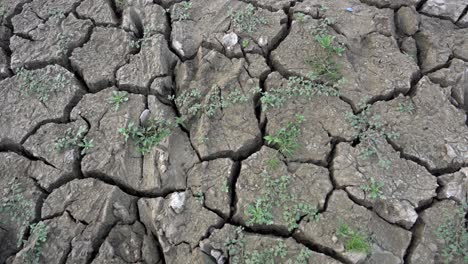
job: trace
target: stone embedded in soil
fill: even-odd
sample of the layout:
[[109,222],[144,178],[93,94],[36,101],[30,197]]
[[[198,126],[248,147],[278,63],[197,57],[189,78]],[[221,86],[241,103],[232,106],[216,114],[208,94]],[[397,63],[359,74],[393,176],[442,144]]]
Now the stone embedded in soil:
[[167,76],[165,77],[158,77],[154,79],[150,86],[149,91],[150,94],[156,95],[162,100],[169,102],[168,98],[173,92],[173,82],[171,76]]
[[[294,194],[296,197],[295,201],[286,201],[286,205],[274,206],[272,211],[273,215],[273,227],[282,231],[287,231],[288,225],[283,216],[287,208],[291,208],[300,203],[309,205],[318,209],[322,209],[324,205],[327,194],[331,191],[333,187],[330,181],[327,169],[311,164],[292,164],[288,167],[280,160],[278,160],[278,168],[274,169],[269,168],[267,164],[270,159],[278,158],[277,151],[264,146],[259,152],[255,153],[243,161],[239,177],[236,184],[236,195],[237,199],[234,219],[243,223],[249,222],[249,215],[246,214],[247,206],[255,204],[257,199],[261,198],[262,194],[270,192],[269,188],[263,178],[263,174],[267,175],[270,180],[278,179],[285,175],[289,177],[289,184],[287,188],[286,194]],[[260,228],[263,227],[256,224],[255,226]]]
[[160,6],[152,3],[152,1],[140,0],[131,0],[127,2],[127,5],[123,11],[122,16],[122,28],[132,31],[139,36],[143,36],[146,31],[147,36],[150,36],[156,33],[163,34],[167,33],[168,27],[168,21],[166,15],[166,11]]
[[413,59],[415,63],[418,63],[418,55],[417,44],[414,38],[412,37],[405,37],[401,43],[400,47],[402,52],[408,55]]
[[[179,55],[184,58],[192,58],[197,52],[202,43],[205,42],[213,46],[217,47],[217,50],[222,50],[222,39],[226,32],[231,30],[237,34],[241,40],[247,40],[255,46],[254,50],[258,52],[265,52],[271,49],[284,33],[286,30],[286,16],[282,10],[271,12],[265,9],[260,8],[256,9],[255,14],[256,18],[264,18],[267,23],[258,23],[252,32],[245,32],[235,26],[229,15],[229,9],[234,13],[245,11],[247,4],[243,2],[236,2],[225,0],[217,0],[210,2],[209,6],[202,0],[191,1],[192,7],[186,11],[181,3],[173,5],[171,9],[172,28],[171,37],[171,45]],[[180,19],[179,14],[188,13],[189,19]]]
[[[15,203],[18,208],[12,210],[19,210],[12,213],[18,213],[26,217],[14,219],[5,211],[0,212],[0,236],[2,239],[2,243],[0,243],[0,263],[4,263],[7,257],[13,254],[20,249],[17,245],[17,241],[23,239],[19,236],[21,228],[27,228],[27,226],[21,226],[23,220],[28,225],[37,217],[36,210],[40,205],[43,198],[43,194],[40,189],[36,186],[32,177],[36,176],[30,171],[30,166],[43,162],[39,161],[31,161],[14,153],[1,153],[0,154],[0,199],[2,203],[0,206],[3,210],[5,199],[14,197],[19,203]],[[53,168],[43,164],[44,172],[52,172]],[[17,192],[13,193],[12,188],[13,184],[17,184]]]
[[[421,224],[416,229],[419,239],[416,239],[414,249],[408,257],[408,261],[411,263],[424,263],[429,264],[444,263],[444,259],[442,255],[442,250],[448,245],[444,245],[444,241],[440,239],[437,233],[438,228],[447,223],[450,219],[454,219],[457,213],[456,211],[457,207],[454,201],[446,200],[435,203],[434,205],[420,213]],[[454,258],[451,263],[463,263],[462,258]]]
[[450,19],[454,24],[458,20],[462,13],[464,9],[468,4],[468,2],[464,1],[428,0],[424,4],[420,10],[422,13],[447,19]]
[[62,182],[70,180],[79,176],[76,167],[78,164],[80,156],[80,152],[77,146],[68,146],[63,149],[57,149],[56,142],[60,139],[65,137],[68,129],[72,131],[73,138],[81,127],[85,129],[83,133],[87,133],[87,123],[83,120],[77,120],[77,121],[65,124],[59,124],[51,123],[41,126],[38,131],[37,131],[27,139],[23,145],[28,151],[36,157],[39,157],[44,159],[54,167],[53,173],[40,173],[42,165],[39,162],[39,166],[32,165],[30,169],[35,172],[37,171],[33,177],[35,178],[40,186],[48,191],[52,191],[53,188]]
[[[70,262],[66,262],[69,256],[68,254],[72,249],[72,243],[87,227],[86,225],[73,219],[68,212],[64,212],[61,216],[56,217],[52,219],[43,221],[48,229],[46,242],[43,247],[39,258],[40,263],[57,264]],[[25,246],[21,251],[17,253],[15,258],[12,264],[18,264],[27,263],[24,257],[27,253],[34,245],[34,241],[35,237],[30,237]]]
[[96,257],[91,263],[94,264],[121,263],[152,263],[156,264],[161,263],[161,258],[158,251],[156,242],[152,235],[146,234],[145,228],[141,223],[135,222],[134,224],[128,225],[116,225],[110,232],[106,239],[101,245],[99,249],[99,252]]
[[74,180],[56,189],[47,197],[42,208],[42,218],[49,218],[67,213],[76,221],[85,224],[84,230],[72,239],[71,244],[71,250],[68,256],[66,263],[89,263],[91,257],[99,244],[107,235],[110,229],[118,223],[129,224],[133,223],[136,218],[136,213],[135,198],[128,195],[115,186],[110,185],[94,179],[82,179],[80,180]]
[[231,179],[233,171],[233,162],[229,159],[218,159],[210,161],[206,161],[196,164],[188,173],[188,186],[191,190],[193,194],[199,195],[203,195],[204,203],[207,208],[221,213],[226,220],[229,215],[230,211],[231,194],[235,191],[229,189]]
[[118,20],[112,8],[111,0],[93,1],[95,0],[85,0],[76,8],[76,12],[82,17],[88,18],[93,20],[96,24],[101,25],[118,25]]
[[467,198],[468,188],[468,169],[463,167],[460,171],[450,174],[443,175],[438,177],[438,182],[441,187],[438,193],[438,199],[452,199],[460,203],[462,203]]
[[[193,151],[186,135],[179,129],[174,129],[170,135],[143,157],[139,152],[132,139],[125,142],[124,136],[117,131],[121,128],[127,127],[130,121],[139,126],[139,117],[145,108],[144,97],[140,95],[128,94],[129,100],[121,105],[119,109],[115,111],[115,106],[109,103],[113,89],[107,89],[98,93],[86,95],[72,112],[72,118],[77,118],[81,115],[91,123],[91,128],[86,136],[94,141],[95,146],[82,159],[82,169],[85,175],[96,175],[107,178],[133,190],[155,194],[185,188],[187,172],[198,159]],[[159,120],[165,120],[174,122],[174,115],[171,108],[158,102],[154,96],[149,96],[149,108],[152,113],[151,115]]]
[[[410,89],[412,80],[418,75],[418,67],[410,56],[402,54],[395,39],[378,33],[369,33],[379,30],[370,28],[363,32],[363,36],[357,35],[355,39],[350,36],[346,38],[335,33],[329,28],[331,34],[336,36],[335,42],[347,42],[349,49],[341,56],[336,56],[332,59],[341,67],[339,71],[347,82],[341,89],[341,94],[352,101],[355,107],[362,98],[374,99],[390,96],[397,92],[405,93]],[[314,70],[307,61],[322,56],[324,51],[314,38],[313,32],[319,24],[319,20],[307,19],[303,22],[294,21],[289,35],[271,55],[272,63],[281,74],[306,76]],[[343,25],[350,23],[344,20]],[[304,46],[304,42],[309,44]]]
[[[212,157],[220,155],[233,157],[244,156],[261,144],[261,132],[254,112],[253,90],[258,84],[258,80],[250,77],[245,69],[247,65],[244,59],[229,59],[217,51],[201,49],[198,53],[196,58],[178,65],[176,71],[177,95],[197,89],[201,94],[200,98],[187,100],[182,104],[176,101],[180,113],[187,118],[186,123],[194,146],[198,151],[202,159],[208,157]],[[210,102],[210,96],[220,95],[226,98],[237,92],[241,96],[247,97],[246,101],[237,102],[227,107],[218,108],[214,107],[217,102]],[[209,116],[203,108],[195,115],[189,113],[189,109],[197,103],[216,108],[212,116]]]
[[[344,188],[351,196],[360,201],[367,206],[373,207],[374,211],[389,222],[402,225],[409,229],[416,222],[418,215],[415,209],[425,205],[429,202],[436,196],[437,178],[429,173],[425,168],[411,161],[400,158],[398,153],[386,142],[380,140],[379,147],[382,156],[391,163],[391,167],[387,169],[378,165],[377,157],[372,157],[366,160],[360,156],[364,149],[361,145],[354,147],[345,143],[337,144],[335,157],[332,164],[332,169],[337,188]],[[366,193],[362,188],[365,186],[371,186],[371,178],[378,184],[382,184],[379,197],[375,198],[369,197],[370,193]]]
[[401,32],[407,35],[411,35],[415,34],[418,30],[420,21],[419,20],[419,16],[414,6],[410,6],[412,7],[401,7],[398,11],[396,15],[396,22],[398,27]]
[[[338,254],[347,260],[352,263],[361,263],[367,257],[371,259],[380,259],[384,263],[403,263],[403,258],[411,239],[411,232],[390,224],[383,220],[374,213],[371,212],[364,207],[358,205],[348,198],[346,192],[342,190],[338,190],[333,192],[328,202],[328,206],[326,211],[322,213],[319,221],[302,222],[295,236],[301,240],[308,241],[319,246],[334,250]],[[337,236],[337,231],[341,223],[345,224],[355,231],[359,231],[371,237],[370,246],[371,252],[367,254],[362,252],[347,252],[345,248],[345,241]]]
[[[380,115],[383,123],[386,124],[386,130],[399,133],[399,137],[391,140],[404,154],[416,158],[424,164],[431,170],[438,170],[450,168],[456,168],[468,163],[468,129],[465,125],[465,113],[452,105],[440,86],[432,83],[428,77],[423,77],[416,86],[416,93],[412,98],[400,96],[395,99],[388,102],[377,102],[373,107],[374,114]],[[398,110],[401,104],[413,104],[415,110],[411,112],[403,112]]]
[[[300,161],[304,162],[311,161],[326,164],[332,148],[331,143],[333,137],[350,141],[352,140],[357,132],[346,118],[346,114],[352,112],[351,107],[337,97],[317,96],[309,99],[305,98],[297,98],[287,99],[285,105],[279,108],[271,108],[263,111],[267,121],[266,134],[270,135],[274,135],[282,128],[286,127],[288,123],[294,123],[298,114],[304,116],[305,120],[298,127],[301,133],[298,142],[300,146],[288,159],[292,161]],[[276,72],[269,75],[265,83],[266,90],[287,88],[288,82]]]
[[[70,72],[57,65],[53,65],[37,70],[32,71],[33,76],[31,80],[26,82],[18,76],[6,79],[0,82],[1,91],[0,92],[0,124],[8,124],[7,126],[3,125],[0,128],[0,139],[8,138],[16,142],[19,142],[40,123],[53,120],[60,121],[66,121],[66,116],[68,105],[75,100],[77,95],[83,92],[80,87],[78,82]],[[37,81],[51,89],[55,88],[58,90],[49,92],[49,98],[43,103],[39,100],[39,96],[33,92],[28,95],[25,90],[25,85],[29,85],[31,81]]]
[[432,71],[443,66],[453,57],[468,61],[468,28],[458,29],[452,22],[432,17],[422,15],[421,18],[420,30],[415,36],[419,51],[419,59],[421,63],[421,70],[424,72]]
[[35,67],[47,64],[58,64],[65,65],[67,60],[67,56],[70,51],[84,43],[87,38],[92,26],[92,21],[77,19],[73,13],[65,17],[54,17],[40,24],[28,33],[28,38],[23,38],[19,36],[15,35],[10,39],[10,47],[12,51],[11,62],[11,66],[13,69],[21,67]]
[[114,28],[95,27],[90,39],[84,46],[74,50],[70,59],[72,65],[81,75],[91,91],[96,92],[115,83],[115,71],[126,63],[126,58],[129,54],[131,50],[130,44],[131,38],[130,34],[120,29]]
[[[322,264],[337,264],[342,262],[340,262],[320,253],[311,251],[291,238],[283,238],[249,233],[245,232],[241,234],[238,233],[235,226],[226,223],[223,228],[214,230],[209,237],[200,242],[200,249],[208,255],[210,255],[220,263],[227,263],[228,258],[231,263],[235,263],[233,259],[237,257],[238,263],[243,263],[257,253],[261,254],[269,250],[279,248],[279,245],[284,245],[285,256],[274,256],[274,263],[287,263],[286,260],[295,260],[299,263]],[[238,244],[234,243],[229,246],[236,247],[240,250],[238,251],[231,250],[228,255],[229,250],[226,243],[231,241],[238,241]],[[304,259],[300,263],[300,257],[301,253],[310,252],[310,256]]]
[[143,39],[141,44],[141,49],[139,53],[131,56],[129,63],[121,67],[117,72],[116,77],[121,88],[135,92],[144,93],[148,93],[148,88],[156,77],[167,76],[170,72],[176,62],[176,56],[169,50],[164,35],[157,34]]
[[468,68],[468,63],[462,60],[458,59],[452,59],[450,62],[450,66],[431,73],[427,75],[431,81],[440,85],[444,88],[450,91],[451,95],[455,100],[459,107],[464,107],[464,92],[466,88],[466,83],[464,78],[464,74]]
[[[199,242],[207,233],[210,227],[222,224],[222,219],[214,213],[204,208],[200,200],[195,197],[189,190],[184,192],[175,192],[164,198],[143,198],[138,201],[138,207],[140,214],[140,218],[150,232],[157,237],[162,248],[165,259],[167,263],[184,263],[175,260],[179,257],[183,256],[187,258],[195,248]],[[180,250],[186,251],[180,255]]]

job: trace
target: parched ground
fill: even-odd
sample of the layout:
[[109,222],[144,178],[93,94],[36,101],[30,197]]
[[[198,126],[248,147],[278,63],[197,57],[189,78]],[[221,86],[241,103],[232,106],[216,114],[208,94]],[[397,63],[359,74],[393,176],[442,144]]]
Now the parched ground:
[[392,264],[468,263],[467,203],[468,195],[468,128],[466,120],[468,85],[468,0],[160,0],[0,0],[0,263],[69,264],[141,263],[151,264],[220,263],[270,264],[277,263],[312,264],[365,263]]

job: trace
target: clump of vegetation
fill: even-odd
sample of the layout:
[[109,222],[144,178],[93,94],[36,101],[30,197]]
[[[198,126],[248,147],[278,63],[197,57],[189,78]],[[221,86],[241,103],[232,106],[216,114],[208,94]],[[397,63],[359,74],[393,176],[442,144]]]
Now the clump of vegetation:
[[129,46],[132,48],[134,48],[138,49],[149,45],[150,43],[150,37],[156,32],[152,26],[147,26],[149,27],[145,27],[144,30],[142,38],[136,40],[132,40],[129,42]]
[[266,111],[271,108],[279,108],[285,105],[288,99],[299,98],[310,99],[316,96],[339,96],[340,94],[339,88],[343,81],[338,82],[334,85],[330,85],[318,82],[316,76],[310,75],[308,79],[301,77],[290,77],[288,80],[287,87],[280,87],[271,89],[267,91],[263,92],[258,87],[252,92],[261,94],[260,101],[262,105],[262,110]]
[[34,207],[31,201],[27,199],[23,196],[23,190],[20,185],[16,182],[16,178],[12,178],[8,184],[9,188],[5,196],[0,198],[0,214],[5,214],[8,216],[11,223],[17,223],[19,227],[17,246],[20,247],[23,241],[22,240],[29,223],[34,217]]
[[376,199],[380,199],[384,198],[384,194],[382,190],[384,183],[380,182],[376,182],[374,178],[370,178],[370,182],[368,184],[361,186],[361,189],[368,195],[370,199],[374,200]]
[[446,221],[440,226],[436,229],[436,234],[439,239],[443,240],[444,244],[441,250],[441,254],[443,258],[444,264],[455,263],[461,263],[460,260],[464,263],[468,263],[468,238],[467,221],[465,217],[468,212],[468,205],[465,201],[457,210],[455,217],[451,216],[447,217]]
[[82,148],[81,154],[83,155],[89,152],[90,149],[95,146],[93,142],[93,139],[89,139],[83,135],[88,131],[84,126],[80,126],[76,132],[75,132],[70,128],[67,129],[65,135],[57,139],[54,144],[54,148],[58,151],[63,151],[74,147],[78,147]]
[[336,61],[335,56],[342,56],[345,50],[342,45],[336,44],[336,37],[329,34],[328,31],[328,26],[334,23],[330,18],[324,18],[314,32],[316,42],[323,48],[323,53],[318,54],[313,57],[305,60],[311,66],[313,75],[327,83],[335,83],[341,80],[342,78],[339,65]]
[[64,12],[61,10],[56,9],[51,9],[53,10],[49,10],[48,14],[50,16],[48,17],[52,19],[59,20],[64,19],[66,17]]
[[250,42],[248,39],[246,39],[242,40],[242,44],[241,42],[243,48],[247,48],[249,46]]
[[194,196],[197,200],[199,203],[203,205],[205,200],[205,197],[203,192],[200,191],[196,193],[195,192]]
[[277,245],[271,248],[267,248],[260,250],[247,251],[245,247],[246,243],[242,227],[236,227],[236,238],[227,238],[224,244],[228,252],[229,258],[229,262],[233,264],[238,264],[242,263],[249,264],[275,264],[277,259],[281,259],[280,263],[293,264],[307,264],[313,252],[304,248],[294,257],[287,258],[288,250],[285,244],[280,240]]
[[367,160],[375,156],[378,158],[378,165],[385,169],[389,169],[391,165],[391,161],[379,150],[379,145],[386,139],[396,139],[399,137],[399,133],[385,131],[385,125],[381,119],[380,115],[373,115],[372,112],[371,105],[364,103],[368,98],[364,98],[358,105],[358,107],[363,110],[359,114],[347,113],[346,117],[351,124],[358,132],[358,137],[364,148],[360,155],[360,159]]
[[[220,87],[216,86],[211,89],[211,91],[204,97],[203,97],[201,91],[197,89],[186,90],[177,97],[173,95],[168,97],[169,99],[174,101],[178,106],[183,106],[187,107],[187,114],[190,116],[194,116],[199,113],[203,113],[209,117],[213,117],[219,109],[225,109],[234,105],[243,103],[248,102],[250,97],[241,93],[241,91],[237,89],[230,91],[225,97],[221,92]],[[200,101],[204,98],[204,102]]]
[[122,10],[126,8],[128,4],[127,1],[128,0],[115,0],[115,2],[117,9]]
[[129,92],[123,91],[113,91],[112,94],[111,98],[109,98],[109,103],[114,105],[116,112],[120,107],[121,105],[129,100],[128,93]]
[[413,114],[415,109],[414,106],[414,105],[411,100],[409,100],[405,102],[400,102],[398,105],[397,110],[400,112],[404,113],[408,113]]
[[294,16],[296,20],[302,23],[306,20],[305,19],[306,15],[305,14],[301,12],[296,12],[298,13],[294,13]]
[[40,258],[42,254],[43,248],[47,239],[48,234],[49,230],[43,221],[31,225],[31,237],[33,240],[32,244],[22,255],[26,264],[40,264]]
[[300,126],[303,122],[305,120],[304,116],[297,114],[295,122],[288,122],[287,126],[279,129],[274,135],[269,135],[264,137],[265,141],[270,145],[278,147],[278,151],[285,156],[291,156],[300,146],[298,140],[301,134],[300,130]]
[[17,73],[18,78],[21,82],[21,87],[24,92],[28,95],[34,94],[40,101],[44,103],[48,100],[51,93],[59,91],[65,89],[70,83],[62,73],[58,73],[54,78],[50,79],[45,75],[39,75],[39,73],[24,69],[25,68],[20,68]]
[[298,203],[295,194],[291,194],[288,189],[291,178],[287,174],[273,180],[267,172],[263,172],[262,176],[265,188],[262,192],[262,195],[256,199],[254,203],[247,206],[245,213],[248,217],[247,225],[252,225],[256,224],[263,225],[269,225],[273,224],[274,217],[273,212],[274,208],[280,208],[284,211],[283,216],[283,220],[287,223],[289,232],[290,231],[298,227],[297,222],[302,218],[308,216],[318,221],[319,217],[318,210],[313,206],[302,203]]
[[367,234],[363,232],[354,230],[346,224],[340,220],[339,228],[335,231],[337,236],[344,241],[344,245],[346,250],[352,252],[362,252],[368,254],[371,250],[370,239]]
[[182,2],[181,4],[181,8],[177,8],[174,12],[173,17],[175,21],[188,20],[190,17],[190,13],[189,15],[190,10],[192,7],[192,3],[190,2]]
[[228,13],[236,28],[244,32],[252,33],[256,30],[258,25],[264,25],[268,23],[267,19],[260,15],[252,4],[249,4],[242,10],[235,11],[231,8]]
[[130,122],[127,127],[118,129],[118,132],[124,136],[126,143],[130,139],[134,142],[137,147],[137,151],[142,154],[146,154],[150,152],[153,147],[157,145],[165,138],[170,135],[171,131],[177,126],[177,123],[165,120],[161,120],[149,119],[147,126],[137,126],[134,122]]

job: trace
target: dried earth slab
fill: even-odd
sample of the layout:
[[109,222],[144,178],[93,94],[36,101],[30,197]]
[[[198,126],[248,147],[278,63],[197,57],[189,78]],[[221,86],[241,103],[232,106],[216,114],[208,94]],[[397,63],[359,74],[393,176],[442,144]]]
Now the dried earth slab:
[[[303,221],[295,235],[299,240],[311,243],[331,250],[335,252],[351,263],[360,263],[364,262],[373,263],[377,262],[382,263],[403,263],[403,258],[411,239],[411,232],[388,223],[375,214],[365,208],[354,203],[343,190],[339,190],[333,192],[329,199],[327,210],[322,213],[319,221]],[[359,241],[359,247],[355,247],[354,241]]]
[[[416,241],[415,246],[408,258],[409,263],[426,263],[430,264],[441,263],[464,263],[463,255],[455,254],[458,248],[459,252],[466,252],[466,242],[463,245],[463,239],[466,241],[466,230],[463,222],[467,212],[466,208],[464,209],[453,201],[448,200],[444,200],[434,204],[433,206],[423,211],[420,215],[421,223],[417,226],[416,231],[419,237]],[[464,234],[465,238],[462,237]]]
[[392,143],[404,154],[416,159],[429,170],[440,171],[457,168],[468,162],[468,129],[465,125],[466,116],[462,110],[458,109],[450,103],[448,97],[440,86],[431,82],[428,77],[423,77],[416,86],[416,93],[412,98],[408,97],[400,96],[395,99],[388,102],[377,102],[373,107],[374,114],[380,116],[388,131],[392,131],[399,134],[398,138],[392,139]]
[[35,175],[30,169],[31,165],[42,166],[41,172],[46,174],[55,171],[52,167],[44,164],[40,161],[31,161],[26,158],[13,153],[2,152],[0,155],[0,237],[2,237],[2,243],[0,243],[0,262],[3,264],[7,257],[13,254],[19,250],[26,231],[32,221],[39,217],[38,211],[45,195],[33,180]]
[[238,169],[239,164],[235,164],[231,159],[214,159],[216,160],[206,161],[196,164],[188,173],[187,185],[194,194],[204,201],[204,205],[209,209],[217,212],[224,217],[223,218],[227,219],[230,213],[231,197],[234,190],[230,190],[231,182]]
[[[59,236],[65,236],[75,228],[81,228],[82,230],[73,235],[69,235],[67,246],[70,245],[70,249],[65,263],[89,263],[91,257],[95,254],[103,240],[108,236],[110,230],[118,224],[133,224],[136,218],[136,198],[130,196],[115,186],[106,184],[100,181],[90,178],[88,179],[74,180],[56,189],[48,196],[43,205],[42,210],[42,218],[51,218],[69,214],[73,221],[72,225],[59,225],[55,233]],[[43,250],[42,255],[44,258],[65,252],[54,252],[53,242],[48,244],[51,244],[50,251]],[[48,262],[46,263],[60,263],[60,256]],[[62,239],[58,238],[59,243],[63,243]]]
[[[312,162],[326,164],[331,151],[332,140],[337,139],[351,141],[357,133],[346,118],[347,113],[351,113],[352,109],[348,104],[341,100],[337,96],[315,95],[309,96],[302,95],[295,97],[288,98],[284,95],[285,104],[277,107],[270,107],[262,112],[267,121],[266,132],[267,135],[275,135],[282,129],[288,127],[288,124],[293,124],[300,130],[300,136],[296,139],[300,147],[287,157],[289,161]],[[305,90],[309,88],[302,83],[293,81],[293,79],[285,80],[279,73],[275,72],[270,74],[265,82],[266,92],[268,93],[274,90]],[[299,124],[297,124],[297,115],[303,116],[304,120]]]
[[52,121],[58,122],[67,120],[71,108],[81,96],[83,92],[79,83],[72,74],[60,66],[55,65],[32,71],[26,70],[18,72],[16,76],[4,80],[0,82],[1,91],[0,92],[0,124],[9,124],[1,126],[0,131],[0,140],[8,138],[16,142],[23,140],[36,127],[40,124]]
[[[236,54],[242,55],[240,49],[242,41],[245,41],[244,47],[247,50],[259,52],[266,52],[272,48],[286,31],[286,14],[281,10],[272,12],[262,8],[257,8],[250,4],[225,0],[219,0],[213,1],[208,7],[203,0],[191,1],[191,8],[185,7],[183,3],[173,5],[171,9],[172,28],[171,37],[171,44],[180,57],[187,58],[193,58],[202,44],[210,46],[220,51],[224,50],[231,51],[237,49]],[[223,45],[223,39],[228,31],[234,32],[238,41],[234,41],[232,45]]]
[[455,101],[456,105],[459,107],[466,107],[464,102],[465,98],[464,91],[466,84],[465,78],[468,79],[468,74],[466,74],[467,77],[464,77],[464,75],[468,68],[468,63],[462,60],[458,59],[451,59],[449,67],[438,70],[427,75],[431,81],[438,84],[442,87],[447,90],[447,91]]
[[245,157],[261,144],[261,133],[255,113],[254,98],[254,88],[258,86],[258,80],[250,77],[246,70],[247,64],[244,59],[229,59],[222,54],[213,50],[201,49],[193,60],[187,61],[178,65],[176,69],[176,90],[175,103],[185,121],[193,145],[203,159],[211,157]]
[[[136,127],[140,126],[139,116],[145,108],[144,97],[140,95],[127,94],[128,101],[124,102],[118,109],[108,101],[113,97],[114,89],[107,89],[98,93],[86,95],[72,112],[72,117],[77,119],[81,116],[88,120],[91,125],[87,137],[94,140],[95,146],[82,159],[82,169],[85,175],[94,175],[105,178],[117,183],[130,191],[157,194],[186,188],[187,173],[197,160],[196,156],[185,133],[178,128],[174,129],[158,146],[154,146],[149,152],[142,155],[134,141],[130,138],[126,141],[124,135],[118,130],[127,128],[131,122]],[[149,96],[149,109],[156,120],[166,120],[174,122],[174,115],[171,108],[160,103],[154,96]]]
[[422,15],[421,18],[420,31],[414,35],[415,37],[419,51],[419,60],[421,63],[421,68],[422,72],[428,72],[442,67],[447,64],[452,57],[458,58],[467,61],[468,59],[468,28],[463,28],[461,29],[449,21]]
[[81,47],[74,49],[70,58],[71,64],[81,75],[91,91],[96,92],[115,83],[115,71],[126,63],[127,57],[132,49],[130,45],[132,38],[130,34],[123,30],[115,28],[95,27],[88,42]]
[[200,242],[200,249],[215,260],[219,263],[237,263],[241,264],[250,263],[257,260],[263,263],[288,263],[289,260],[292,263],[324,264],[335,264],[342,263],[321,253],[315,252],[298,243],[292,238],[283,238],[249,233],[238,227],[226,223],[223,228],[214,230],[209,237]]
[[[203,207],[203,202],[192,194],[189,190],[184,192],[174,192],[164,198],[143,198],[138,201],[138,207],[140,214],[140,218],[150,232],[157,237],[161,246],[164,256],[166,263],[183,263],[195,252],[200,240],[205,237],[211,227],[216,227],[222,224],[223,220],[219,216]],[[202,262],[190,262],[193,263],[204,263]]]
[[401,159],[399,154],[387,143],[383,141],[379,145],[379,154],[391,164],[389,168],[384,168],[378,164],[376,155],[369,158],[363,158],[362,154],[366,149],[361,144],[354,148],[350,144],[342,143],[337,145],[334,159],[331,167],[337,187],[343,188],[353,197],[367,206],[372,207],[374,211],[389,222],[399,224],[409,229],[416,221],[418,217],[416,209],[428,204],[436,194],[437,182],[437,178],[429,173],[425,168],[409,160]]
[[[20,18],[13,20],[16,33],[18,31],[28,37],[24,38],[15,34],[10,40],[10,47],[12,51],[11,66],[13,69],[21,67],[36,67],[55,63],[65,65],[68,60],[69,53],[75,48],[83,44],[87,39],[93,23],[89,20],[77,19],[73,13],[67,16],[59,16],[53,17],[44,22],[42,21],[37,21],[39,24],[33,28],[28,28],[30,21]],[[27,11],[24,15],[22,12],[19,16],[24,16],[29,19],[30,15]]]
[[[386,36],[374,29],[370,28],[364,31],[362,37],[358,35],[355,41],[345,35],[339,35],[329,26],[325,26],[330,35],[335,37],[334,45],[344,44],[346,50],[342,56],[334,55],[331,60],[339,67],[337,71],[345,81],[341,88],[341,95],[351,101],[356,109],[358,102],[365,98],[369,100],[388,97],[396,93],[407,93],[411,87],[411,82],[418,76],[419,69],[411,57],[402,53],[395,39],[390,36]],[[290,33],[282,43],[271,54],[271,60],[276,69],[284,75],[296,75],[305,77],[317,70],[315,64],[322,65],[320,61],[324,59],[326,53],[316,40],[314,36],[323,20],[317,20],[309,18],[302,22],[294,21]],[[342,25],[348,25],[345,20]],[[372,26],[376,23],[370,22]],[[304,42],[309,44],[304,46]]]
[[[55,168],[52,173],[37,173],[34,178],[41,187],[49,191],[63,183],[79,176],[78,168],[81,155],[88,151],[80,147],[84,140],[95,141],[85,136],[88,130],[87,123],[83,120],[77,120],[77,121],[65,124],[59,124],[51,123],[43,125],[32,135],[27,139],[23,145],[30,153],[45,160]],[[30,170],[40,172],[42,165],[37,166],[32,165]]]
[[112,7],[112,4],[110,0],[97,1],[89,0],[85,0],[76,8],[76,12],[82,17],[90,19],[97,25],[112,25],[114,26],[118,24],[118,20],[114,11]]
[[278,157],[277,151],[264,146],[260,151],[255,153],[242,162],[240,174],[236,184],[236,207],[234,219],[255,228],[264,229],[274,229],[286,233],[297,227],[297,221],[306,216],[314,218],[316,213],[323,208],[327,195],[333,188],[326,168],[310,164],[291,164],[287,166]]

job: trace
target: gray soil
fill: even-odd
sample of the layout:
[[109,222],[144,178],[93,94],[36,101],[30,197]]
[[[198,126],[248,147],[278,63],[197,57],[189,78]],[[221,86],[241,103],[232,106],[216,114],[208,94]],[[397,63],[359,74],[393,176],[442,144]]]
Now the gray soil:
[[[468,263],[467,208],[461,207],[468,199],[468,131],[466,109],[468,90],[468,0],[188,0],[0,0],[0,264],[131,264],[222,264],[226,263],[393,264]],[[131,125],[144,128],[140,115],[149,108],[151,120],[173,122],[168,133],[142,153],[132,138],[126,140],[121,130]],[[311,59],[325,55],[317,37],[322,29],[345,51],[327,58],[336,62],[341,81],[312,76]],[[269,95],[312,83],[313,87],[335,87],[340,93],[291,96],[283,94],[284,102],[267,106]],[[297,146],[291,154],[265,139],[293,125],[302,116],[294,142]],[[252,207],[270,204],[271,221],[253,221]],[[339,233],[346,226],[365,243],[365,249],[350,243],[351,234]],[[351,118],[366,114],[371,118],[362,126],[354,124]],[[118,108],[110,99],[117,94],[126,94]],[[76,139],[60,148],[58,143],[67,136]],[[465,241],[449,242],[454,235],[464,236]],[[244,11],[243,23],[234,18]],[[459,217],[459,231],[451,224]],[[303,82],[291,84],[295,77]],[[38,226],[46,233],[41,237]]]

